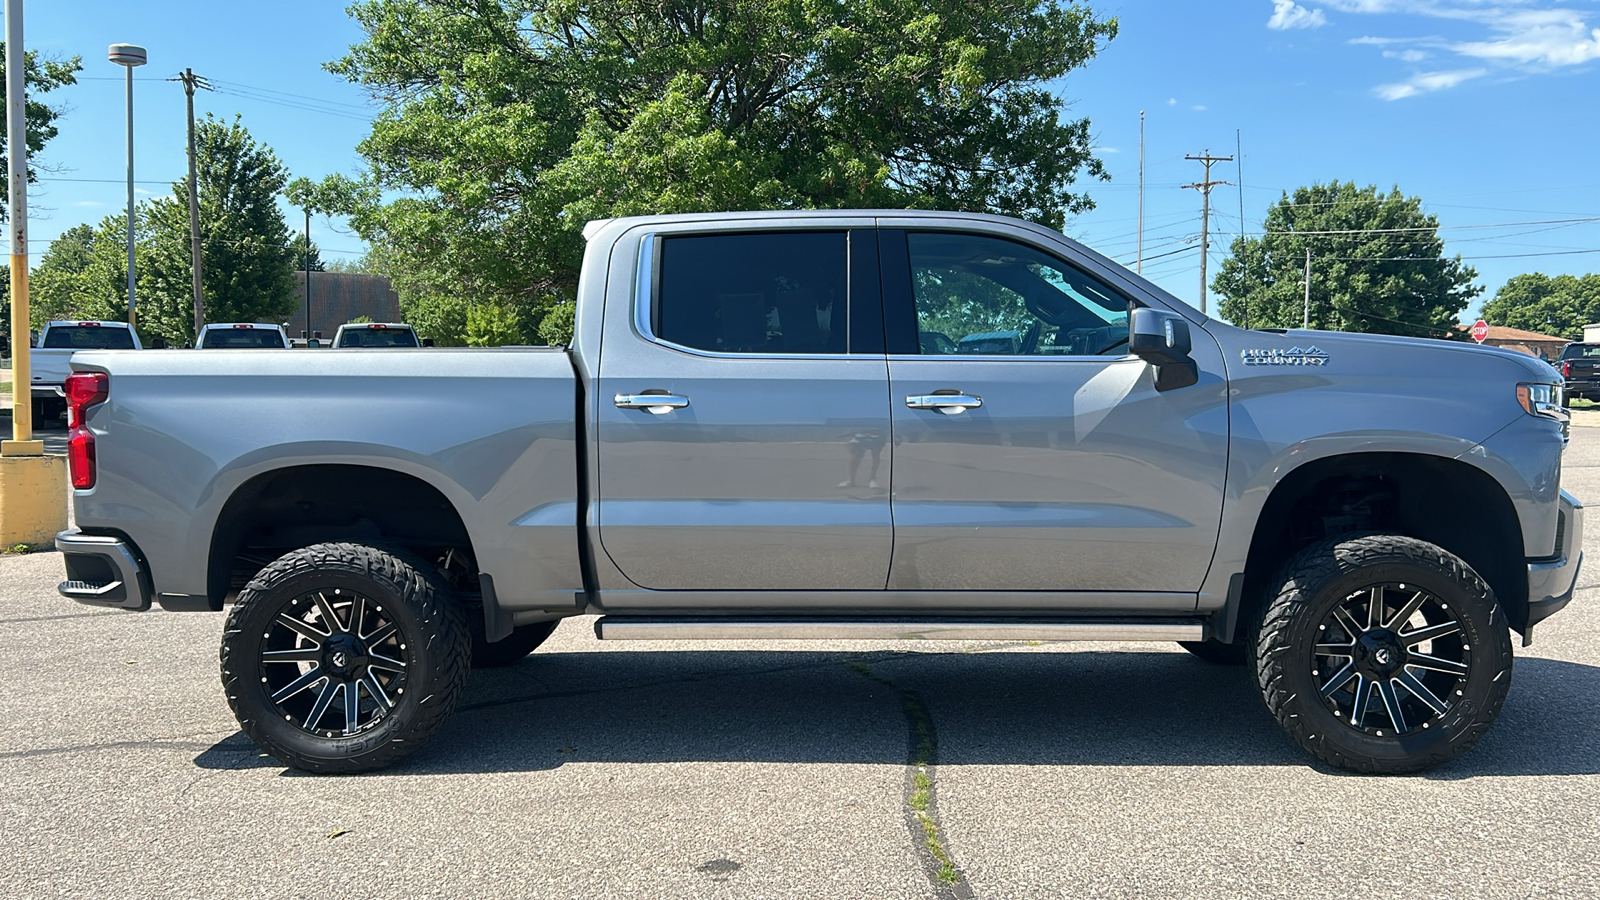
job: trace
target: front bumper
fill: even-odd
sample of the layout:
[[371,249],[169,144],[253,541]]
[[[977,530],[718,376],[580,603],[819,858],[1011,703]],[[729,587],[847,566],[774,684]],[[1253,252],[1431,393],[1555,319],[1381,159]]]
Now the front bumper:
[[1565,607],[1571,600],[1576,588],[1576,581],[1583,557],[1582,548],[1584,508],[1574,496],[1563,490],[1559,497],[1560,522],[1556,552],[1552,559],[1528,563],[1528,607],[1526,623],[1522,633],[1525,644],[1531,642],[1532,627]]
[[115,536],[87,535],[75,530],[57,533],[55,545],[63,554],[67,579],[57,587],[62,596],[90,605],[146,611],[151,605],[151,590],[149,577],[143,570],[130,542]]

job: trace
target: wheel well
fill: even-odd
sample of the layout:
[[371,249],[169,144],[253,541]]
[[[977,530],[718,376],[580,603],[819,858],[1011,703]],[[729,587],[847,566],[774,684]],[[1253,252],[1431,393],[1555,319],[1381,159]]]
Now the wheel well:
[[236,489],[224,506],[213,531],[208,568],[208,593],[214,603],[243,587],[254,574],[284,553],[317,543],[339,541],[401,546],[431,561],[445,561],[448,575],[469,593],[477,572],[468,533],[457,510],[437,488],[412,475],[376,467],[348,465],[309,465],[281,469],[255,476]]
[[1408,453],[1362,453],[1319,459],[1295,469],[1276,486],[1258,518],[1246,565],[1239,622],[1250,622],[1268,599],[1285,561],[1307,544],[1344,533],[1379,532],[1407,535],[1438,545],[1464,560],[1490,585],[1512,629],[1520,631],[1527,621],[1527,574],[1520,523],[1508,494],[1490,475],[1468,464],[1448,458]]

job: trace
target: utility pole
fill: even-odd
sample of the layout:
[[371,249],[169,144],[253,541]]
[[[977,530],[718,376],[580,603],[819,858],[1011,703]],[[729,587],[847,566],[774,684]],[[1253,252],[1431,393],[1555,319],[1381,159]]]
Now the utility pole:
[[1144,165],[1145,125],[1145,111],[1140,109],[1139,181],[1138,206],[1138,245],[1136,261],[1136,274],[1142,274],[1142,253],[1144,198],[1145,174]]
[[188,178],[189,210],[191,237],[193,304],[194,329],[197,340],[205,323],[202,288],[202,255],[198,213],[198,194],[195,138],[194,93],[197,88],[211,90],[210,86],[204,77],[195,75],[191,69],[187,68],[177,77],[184,85],[187,101],[188,130],[187,135],[189,174]]
[[1213,163],[1228,161],[1233,161],[1234,157],[1212,157],[1207,149],[1202,156],[1187,155],[1184,159],[1203,162],[1206,177],[1201,182],[1181,186],[1186,189],[1198,189],[1203,196],[1200,274],[1200,310],[1202,314],[1207,314],[1207,288],[1206,273],[1209,241],[1208,237],[1209,215],[1209,194],[1214,186],[1231,184],[1220,180],[1213,181],[1210,177],[1210,170]]
[[311,244],[309,231],[312,211],[309,203],[305,208],[305,245],[304,249],[305,283],[304,287],[306,314],[306,327],[305,336],[308,340],[312,337],[311,308]]
[[1303,329],[1309,329],[1310,288],[1311,266],[1311,252],[1308,245],[1306,252],[1304,279],[1304,302]]

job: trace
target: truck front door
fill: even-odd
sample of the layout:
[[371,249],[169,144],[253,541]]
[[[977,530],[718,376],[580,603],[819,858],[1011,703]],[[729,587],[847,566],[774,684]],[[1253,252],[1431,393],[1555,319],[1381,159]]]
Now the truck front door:
[[769,220],[760,231],[654,233],[641,239],[632,317],[621,303],[608,308],[597,383],[599,526],[602,548],[625,576],[640,587],[658,590],[882,590],[891,558],[889,406],[874,231],[777,229]]
[[1128,310],[1138,300],[1021,235],[968,231],[884,231],[881,236],[893,422],[895,551],[889,586],[892,590],[1085,592],[1073,604],[1093,608],[1097,591],[1111,608],[1189,609],[1218,543],[1227,449],[1227,398],[1219,348],[1196,328],[1193,353],[1201,372],[1200,383],[1167,391],[1155,390],[1152,367],[1128,353]]

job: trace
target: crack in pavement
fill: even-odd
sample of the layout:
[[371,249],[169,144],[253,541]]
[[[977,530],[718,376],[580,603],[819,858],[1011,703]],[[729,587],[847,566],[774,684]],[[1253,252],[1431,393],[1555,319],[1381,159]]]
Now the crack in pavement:
[[903,687],[876,673],[860,662],[846,662],[847,667],[864,677],[887,687],[898,695],[908,726],[908,760],[905,779],[906,824],[937,897],[943,900],[972,900],[974,895],[945,844],[939,824],[935,793],[935,771],[938,755],[937,736],[930,713],[918,693]]

